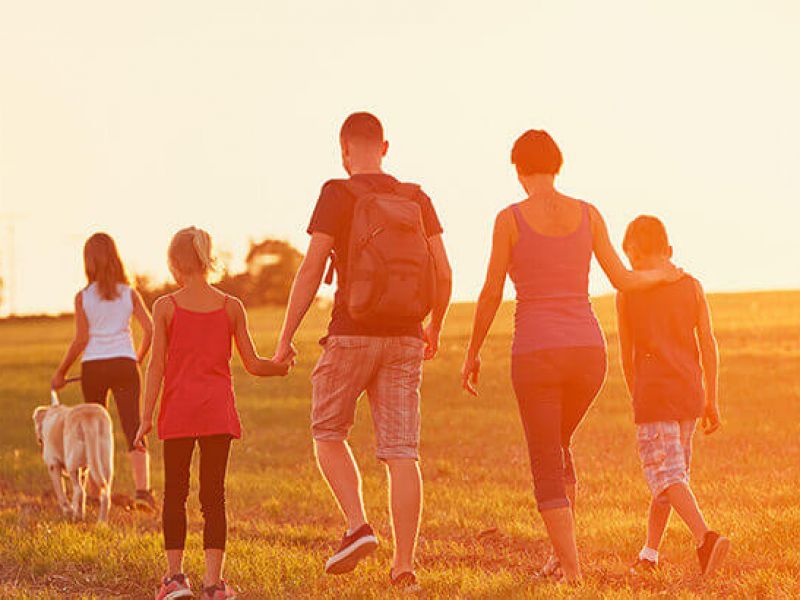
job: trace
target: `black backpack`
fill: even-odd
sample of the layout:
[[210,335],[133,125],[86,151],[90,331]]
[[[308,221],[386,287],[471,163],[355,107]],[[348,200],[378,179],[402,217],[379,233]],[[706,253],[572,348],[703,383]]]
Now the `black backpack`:
[[[379,191],[366,182],[349,180],[344,184],[355,197],[353,216],[351,224],[347,264],[339,266],[346,271],[343,278],[345,303],[351,318],[359,322],[379,324],[394,320],[423,321],[430,312],[435,291],[435,265],[423,220],[421,206],[415,199],[420,191],[418,185],[397,182],[390,191]],[[332,268],[326,280],[329,284],[332,279]]]

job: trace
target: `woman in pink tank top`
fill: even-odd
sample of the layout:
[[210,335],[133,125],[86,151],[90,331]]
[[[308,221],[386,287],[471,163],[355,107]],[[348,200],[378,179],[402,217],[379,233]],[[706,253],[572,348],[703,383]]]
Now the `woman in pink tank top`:
[[236,597],[233,589],[221,579],[227,530],[225,506],[225,477],[231,440],[241,437],[241,427],[236,408],[230,363],[232,342],[236,343],[244,368],[251,374],[259,376],[286,375],[291,362],[279,363],[258,356],[248,329],[246,313],[240,301],[219,291],[208,283],[207,276],[213,265],[210,236],[205,232],[194,227],[178,231],[169,247],[169,265],[180,290],[157,299],[154,308],[155,332],[151,359],[147,372],[142,422],[135,442],[140,445],[152,429],[156,405],[163,384],[158,422],[158,436],[163,441],[164,493],[162,520],[168,570],[156,595],[157,599],[191,596],[190,582],[183,573],[183,557],[187,526],[185,504],[189,491],[189,472],[195,444],[200,448],[200,501],[204,518],[204,544],[206,567],[202,597],[211,600]]
[[540,574],[577,582],[581,577],[575,540],[573,507],[575,498],[576,480],[570,449],[571,438],[603,384],[606,368],[605,341],[590,304],[588,285],[591,259],[594,255],[613,285],[620,290],[644,289],[663,282],[677,280],[683,274],[679,269],[635,272],[626,268],[611,244],[604,221],[595,206],[559,193],[553,184],[563,162],[560,149],[545,131],[529,130],[516,141],[510,156],[528,198],[501,211],[496,219],[491,257],[485,282],[476,309],[471,339],[462,371],[462,386],[475,396],[480,367],[480,351],[501,301],[506,276],[511,276],[517,295],[512,353],[512,380],[528,445],[537,506],[545,522],[555,552]]

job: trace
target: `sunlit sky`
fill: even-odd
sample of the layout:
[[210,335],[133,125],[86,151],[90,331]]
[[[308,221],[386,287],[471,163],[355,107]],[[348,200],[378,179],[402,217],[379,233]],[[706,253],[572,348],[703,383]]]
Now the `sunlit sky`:
[[[475,299],[482,281],[494,213],[523,196],[508,158],[515,136],[531,127],[549,129],[566,155],[560,189],[598,204],[618,245],[627,222],[641,212],[659,215],[668,226],[678,261],[714,291],[800,287],[800,67],[800,5],[792,1],[555,2],[346,1],[328,2],[25,2],[2,0],[0,9],[0,257],[6,277],[10,272],[9,214],[15,216],[13,308],[22,313],[69,309],[75,291],[83,285],[81,247],[86,236],[99,229],[115,235],[129,270],[166,279],[165,251],[171,233],[188,223],[206,227],[238,267],[249,238],[279,237],[305,248],[305,227],[323,180],[342,176],[337,141],[339,124],[352,110],[373,110],[384,122],[390,147],[386,168],[400,178],[420,182],[438,206],[455,272],[455,296],[460,299]],[[610,287],[596,268],[591,291],[606,293]]]

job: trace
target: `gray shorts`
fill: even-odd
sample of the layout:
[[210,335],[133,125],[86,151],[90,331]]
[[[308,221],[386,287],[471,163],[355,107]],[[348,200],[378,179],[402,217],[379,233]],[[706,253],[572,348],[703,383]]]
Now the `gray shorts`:
[[647,483],[654,498],[661,502],[667,502],[667,498],[663,494],[668,487],[677,483],[689,484],[692,449],[692,439],[696,426],[696,420],[685,420],[683,421],[663,421],[639,424],[637,428],[637,439],[640,458]]
[[424,347],[424,343],[420,338],[410,337],[331,336],[325,341],[323,353],[312,374],[312,434],[316,441],[340,441],[346,439],[354,422],[357,402],[365,391],[369,399],[377,446],[377,457],[382,460],[398,458],[418,459],[420,431],[420,391]]

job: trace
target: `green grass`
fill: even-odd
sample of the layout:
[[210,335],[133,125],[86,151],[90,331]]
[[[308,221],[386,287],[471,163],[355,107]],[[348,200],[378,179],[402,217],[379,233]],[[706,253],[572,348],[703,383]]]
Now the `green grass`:
[[[533,581],[532,572],[547,556],[544,529],[535,511],[523,437],[509,380],[510,306],[505,305],[485,349],[481,397],[474,399],[459,392],[458,373],[473,307],[456,305],[449,316],[440,359],[426,366],[423,405],[422,466],[426,483],[426,503],[419,550],[419,572],[427,597],[492,598],[689,598],[712,597],[761,598],[800,597],[798,534],[800,530],[800,444],[797,425],[800,420],[800,292],[713,296],[712,305],[722,352],[721,391],[725,428],[709,439],[698,435],[693,473],[695,490],[711,524],[730,535],[734,544],[727,567],[708,581],[699,579],[690,537],[677,518],[672,521],[662,553],[664,567],[658,574],[631,580],[623,573],[642,543],[648,494],[638,466],[631,415],[619,371],[611,299],[600,298],[595,305],[609,339],[611,359],[607,383],[575,439],[575,456],[581,484],[578,511],[578,536],[586,578],[582,588],[565,589]],[[308,374],[320,351],[316,341],[324,327],[325,314],[315,312],[299,336],[300,362],[292,377],[282,380],[255,380],[235,367],[237,398],[246,434],[233,450],[228,483],[230,531],[227,576],[249,598],[391,598],[386,584],[390,541],[383,467],[376,461],[366,402],[361,405],[351,441],[362,466],[368,512],[384,542],[376,557],[345,578],[324,577],[321,565],[341,536],[342,521],[314,464],[308,424],[310,389]],[[0,323],[0,396],[4,420],[0,435],[0,598],[149,598],[163,567],[159,525],[155,518],[114,508],[109,526],[65,523],[58,513],[34,438],[30,416],[35,405],[48,402],[48,380],[72,332],[69,320]],[[190,502],[190,532],[187,571],[196,579],[202,574],[201,523],[195,489]],[[281,314],[273,310],[254,311],[250,318],[262,353],[270,352]],[[124,452],[117,452],[115,492],[130,493],[132,486]],[[155,451],[153,469],[155,490],[162,488],[160,455]],[[77,388],[63,393],[64,402],[78,402]],[[118,448],[124,447],[118,430]]]

